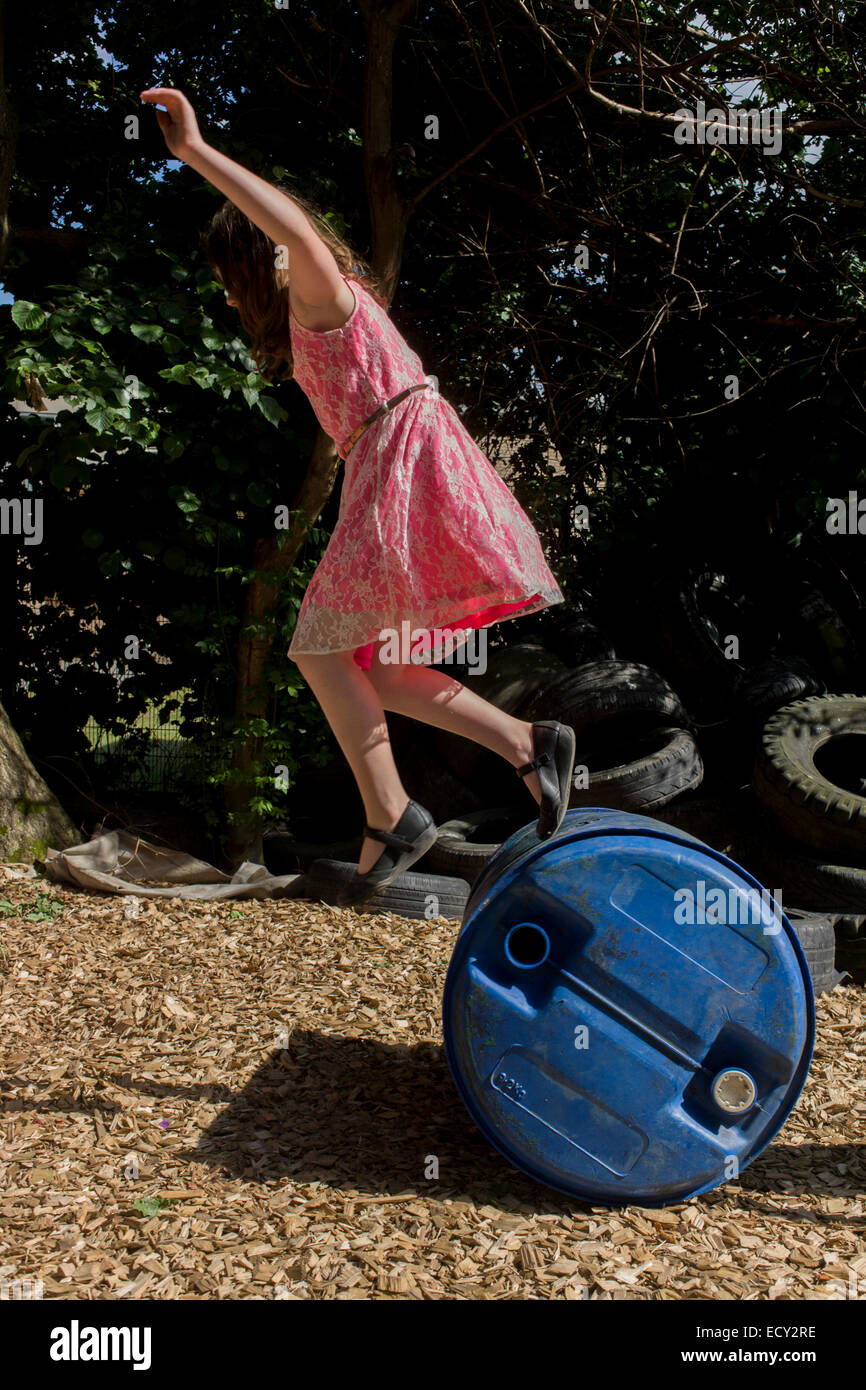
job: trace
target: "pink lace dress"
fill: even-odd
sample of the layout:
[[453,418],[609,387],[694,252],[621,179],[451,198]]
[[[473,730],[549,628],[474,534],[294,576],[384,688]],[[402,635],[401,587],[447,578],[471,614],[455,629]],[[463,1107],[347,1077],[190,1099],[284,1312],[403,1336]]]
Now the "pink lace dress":
[[[471,629],[533,612],[563,601],[563,595],[546,562],[537,533],[505,483],[470,436],[456,411],[434,388],[414,392],[367,428],[346,458],[337,523],[305,593],[289,649],[289,656],[351,650],[362,669],[370,668],[375,643],[387,632],[413,634],[415,660],[441,660],[420,634],[450,633],[454,648],[466,640]],[[295,379],[309,398],[321,426],[335,442],[342,458],[342,444],[379,404],[410,385],[426,379],[420,357],[410,349],[385,311],[359,282],[344,276],[355,296],[355,308],[342,328],[323,331],[308,330],[291,314],[290,327]]]

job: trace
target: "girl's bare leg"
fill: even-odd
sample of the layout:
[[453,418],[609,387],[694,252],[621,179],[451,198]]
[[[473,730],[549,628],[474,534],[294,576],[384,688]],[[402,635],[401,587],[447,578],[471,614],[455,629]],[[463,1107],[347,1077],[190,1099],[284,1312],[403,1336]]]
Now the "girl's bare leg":
[[[495,706],[454,678],[424,665],[385,663],[380,660],[381,646],[377,643],[368,676],[378,695],[383,708],[465,737],[502,756],[516,768],[533,759],[532,723],[518,719]],[[536,801],[540,804],[541,792],[537,774],[532,772],[522,779]]]
[[[302,655],[295,661],[322,709],[355,777],[365,809],[367,825],[392,830],[405,811],[410,799],[403,785],[394,761],[384,711],[376,689],[349,651],[318,655]],[[365,837],[357,871],[366,874],[386,848],[381,842]]]
[[[469,738],[506,758],[515,768],[533,757],[531,725],[503,712],[454,679],[424,666],[385,664],[379,660],[380,648],[376,645],[369,673],[359,668],[350,651],[317,656],[303,654],[295,660],[322,709],[356,779],[366,812],[367,825],[392,830],[403,814],[410,799],[402,783],[392,753],[385,715],[387,709]],[[357,872],[366,874],[385,849],[381,842],[365,838]],[[535,772],[523,780],[536,801],[540,801],[540,789]]]

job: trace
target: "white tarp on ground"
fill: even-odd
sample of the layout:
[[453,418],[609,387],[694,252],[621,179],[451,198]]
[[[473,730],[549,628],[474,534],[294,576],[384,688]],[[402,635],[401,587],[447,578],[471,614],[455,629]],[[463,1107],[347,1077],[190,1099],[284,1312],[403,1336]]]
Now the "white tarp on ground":
[[113,831],[62,851],[48,849],[44,863],[46,877],[60,884],[108,893],[187,899],[255,899],[295,896],[302,885],[303,874],[274,876],[261,864],[245,861],[231,876],[203,861],[178,850],[157,846],[124,831]]

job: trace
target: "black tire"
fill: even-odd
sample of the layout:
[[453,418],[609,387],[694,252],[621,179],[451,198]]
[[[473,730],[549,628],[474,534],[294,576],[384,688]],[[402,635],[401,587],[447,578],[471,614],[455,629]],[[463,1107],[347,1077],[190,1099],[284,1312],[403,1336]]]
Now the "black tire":
[[615,647],[608,636],[597,623],[585,615],[575,614],[563,622],[548,642],[550,648],[567,666],[572,667],[591,662],[615,659],[616,655]]
[[[432,739],[417,744],[415,750],[408,750],[399,762],[401,777],[407,794],[429,810],[437,824],[448,819],[456,806],[472,809],[482,809],[485,797],[478,794],[476,788],[445,764]],[[417,862],[426,866],[426,855],[424,860]],[[424,731],[432,733],[432,728]],[[348,855],[340,857],[353,858]],[[323,857],[339,857],[332,855]]]
[[[469,894],[469,883],[458,878],[409,872],[397,876],[392,884],[372,894],[357,910],[366,913],[387,912],[410,919],[425,920],[440,916],[461,921]],[[310,866],[299,896],[337,906],[339,889],[355,875],[358,864],[321,858]]]
[[[736,711],[735,689],[750,665],[761,659],[778,643],[778,633],[749,596],[757,584],[753,575],[741,577],[715,563],[713,568],[692,566],[683,577],[667,586],[659,598],[657,619],[670,667],[697,719],[714,721]],[[727,638],[732,635],[738,637],[738,657],[727,656]]]
[[303,872],[316,860],[328,857],[346,861],[359,857],[362,845],[362,837],[358,836],[338,842],[308,842],[296,840],[290,831],[272,829],[263,835],[263,858],[265,866],[271,874],[278,875]]
[[835,962],[838,970],[848,973],[855,983],[866,983],[866,914],[845,914],[834,917],[834,927],[836,943],[836,955]]
[[640,734],[627,745],[633,754],[630,761],[596,771],[588,764],[584,764],[579,745],[575,761],[575,774],[581,765],[589,767],[588,787],[572,790],[569,806],[603,806],[617,809],[638,811],[665,806],[683,793],[700,785],[703,777],[703,765],[694,739],[688,730],[663,727]]
[[751,720],[764,721],[783,706],[808,696],[822,693],[824,685],[806,659],[794,654],[775,653],[742,673],[736,683],[736,698]]
[[866,698],[852,695],[817,696],[787,705],[770,718],[764,727],[753,779],[754,791],[787,834],[808,848],[854,864],[866,863],[866,796],[830,779],[838,776],[854,782],[866,769]]
[[803,653],[825,677],[833,690],[859,689],[865,675],[866,639],[862,587],[858,576],[852,576],[850,567],[839,550],[839,541],[817,533],[808,533],[795,551],[781,545],[775,565],[784,586],[785,635],[788,645]]
[[489,859],[509,836],[533,819],[537,819],[527,804],[526,813],[511,806],[493,808],[470,813],[440,825],[437,840],[428,852],[426,861],[433,873],[461,878],[472,885]]
[[741,854],[756,865],[755,876],[768,887],[781,890],[783,903],[792,900],[804,909],[859,914],[866,913],[866,869],[854,866],[840,865],[805,855],[796,845],[771,833],[764,833],[752,844],[747,857],[745,846]]
[[[683,619],[691,641],[694,658],[705,667],[707,676],[715,676],[726,681],[734,679],[749,665],[760,659],[778,634],[767,622],[757,604],[746,594],[746,585],[731,573],[723,573],[716,569],[691,573],[680,588]],[[738,636],[741,655],[740,659],[728,658],[725,653],[726,639],[730,635]]]
[[806,579],[795,583],[792,604],[792,618],[789,629],[799,648],[812,663],[827,674],[834,684],[852,679],[856,676],[858,660],[857,643],[850,628],[838,611],[822,590]]
[[688,727],[691,722],[679,698],[660,674],[649,667],[633,662],[612,660],[586,663],[541,689],[515,712],[519,718],[533,722],[552,718],[572,726],[577,734],[592,726],[625,715],[653,716],[654,722]]
[[[540,643],[524,642],[491,653],[488,669],[483,675],[459,678],[466,687],[500,709],[510,713],[529,698],[542,686],[551,683],[567,672],[568,668],[562,660]],[[489,752],[476,743],[446,730],[436,729],[434,737],[437,752],[451,771],[462,778],[473,777],[481,764],[489,759]]]
[[741,799],[737,797],[701,796],[697,798],[685,795],[665,807],[659,808],[653,813],[663,822],[695,836],[706,844],[738,862],[737,858],[744,814]]
[[541,643],[524,642],[515,644],[491,654],[488,670],[482,675],[470,678],[463,683],[501,710],[510,712],[539,688],[566,673],[568,666],[563,660]]
[[806,912],[801,909],[785,908],[783,900],[783,910],[795,931],[807,961],[814,991],[818,995],[831,990],[839,981],[842,975],[836,968],[836,939],[833,915]]

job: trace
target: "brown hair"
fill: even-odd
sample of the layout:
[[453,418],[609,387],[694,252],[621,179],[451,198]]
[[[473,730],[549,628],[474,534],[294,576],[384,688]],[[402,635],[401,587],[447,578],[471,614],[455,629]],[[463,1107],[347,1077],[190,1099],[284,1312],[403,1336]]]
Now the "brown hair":
[[[202,237],[202,246],[208,262],[219,274],[226,290],[237,300],[240,320],[251,339],[251,354],[259,371],[269,381],[273,380],[281,363],[287,364],[278,379],[290,379],[293,374],[289,316],[289,277],[287,269],[277,268],[274,245],[270,238],[230,201],[226,200],[218,209]],[[305,214],[316,232],[332,252],[342,274],[361,283],[381,307],[387,310],[388,304],[380,282],[363,259],[338,235],[315,203],[293,191],[279,187]]]

